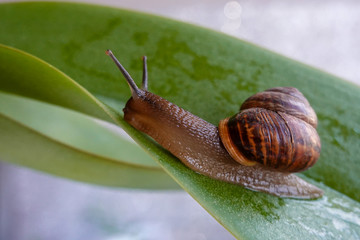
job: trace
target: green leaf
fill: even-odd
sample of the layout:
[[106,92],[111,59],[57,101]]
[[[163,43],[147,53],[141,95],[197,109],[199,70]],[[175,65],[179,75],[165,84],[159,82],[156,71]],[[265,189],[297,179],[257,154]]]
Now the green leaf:
[[0,112],[18,122],[50,138],[77,149],[113,160],[142,167],[152,168],[160,170],[160,168],[148,155],[143,152],[141,148],[134,143],[121,128],[111,123],[84,115],[77,112],[54,106],[29,99],[3,93],[0,90],[0,101],[7,104],[0,104]]
[[[210,179],[193,172],[145,136],[131,128],[104,104],[95,115],[92,109],[85,112],[82,105],[72,109],[109,121],[101,111],[105,111],[156,159],[169,174],[224,226],[238,238],[253,239],[269,238],[286,239],[356,239],[360,237],[360,187],[358,175],[360,168],[360,106],[354,103],[360,102],[360,88],[356,86],[324,73],[234,38],[201,28],[157,17],[121,10],[89,5],[60,3],[19,3],[0,5],[0,31],[7,34],[0,34],[0,42],[24,50],[45,60],[73,78],[98,98],[120,111],[130,94],[128,88],[111,62],[104,54],[104,50],[109,48],[114,51],[135,79],[141,78],[141,56],[147,54],[149,61],[149,83],[151,91],[181,106],[199,116],[215,124],[221,119],[236,112],[241,102],[253,93],[275,86],[293,86],[299,88],[311,102],[319,117],[319,134],[322,140],[321,158],[315,167],[305,173],[308,178],[325,191],[325,197],[315,201],[305,201],[281,199]],[[16,84],[7,83],[5,89],[0,85],[0,90],[14,92],[23,83],[20,79]],[[37,93],[28,95],[25,87],[19,94],[29,97],[35,97],[48,89],[43,89]],[[97,101],[91,97],[74,101],[88,106],[88,102]],[[13,75],[18,76],[17,65],[13,67]],[[2,58],[0,66],[6,64],[6,59]],[[59,86],[53,86],[55,95]],[[29,68],[30,75],[37,71]],[[26,27],[20,27],[19,23],[26,23]]]
[[77,83],[63,73],[47,63],[33,56],[21,51],[0,44],[0,62],[2,63],[0,66],[1,75],[0,84],[1,91],[8,92],[31,98],[58,105],[63,107],[68,108],[105,120],[112,121],[108,114],[104,111],[104,105],[101,103]]
[[64,177],[96,184],[118,187],[170,189],[176,187],[173,181],[137,146],[114,125],[104,121],[62,108],[26,98],[0,92],[0,133],[0,146],[1,160],[22,165]]
[[[119,172],[123,171],[124,165],[126,170],[131,165],[132,169],[129,173],[134,179],[137,175],[141,179],[153,179],[143,184],[139,181],[122,181],[105,173],[86,177],[76,177],[75,172],[69,169],[72,158],[68,158],[69,164],[61,168],[46,166],[44,161],[36,161],[37,152],[28,153],[22,152],[26,156],[18,156],[18,159],[5,157],[1,160],[11,160],[15,163],[38,169],[48,169],[51,173],[94,183],[116,186],[145,188],[177,188],[173,181],[162,172],[158,165],[136,145],[126,140],[113,130],[119,130],[111,124],[97,119],[91,119],[83,115],[57,108],[56,109],[37,104],[29,99],[16,100],[7,98],[3,94],[0,106],[0,112],[20,123],[34,130],[41,135],[45,135],[72,148],[76,148],[89,154],[97,156],[101,159],[118,161]],[[0,45],[0,67],[1,75],[0,84],[1,90],[62,106],[108,120],[120,123],[124,121],[113,112],[109,116],[105,111],[112,111],[67,76],[48,64],[35,57],[15,49]],[[102,169],[95,164],[84,165],[89,169]],[[3,146],[8,146],[8,142],[4,142]],[[44,147],[47,153],[49,153],[48,148]],[[28,161],[31,156],[34,161]],[[138,167],[140,172],[135,174]],[[143,174],[148,169],[149,173]],[[121,173],[123,177],[128,175]],[[38,69],[34,73],[33,69]],[[20,66],[21,71],[17,70]],[[7,147],[8,150],[13,148]]]

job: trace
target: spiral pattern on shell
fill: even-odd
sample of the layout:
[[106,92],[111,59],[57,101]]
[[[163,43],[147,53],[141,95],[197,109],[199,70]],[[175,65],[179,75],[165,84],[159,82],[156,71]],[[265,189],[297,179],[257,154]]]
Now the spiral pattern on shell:
[[219,131],[222,142],[233,159],[244,165],[250,166],[259,163],[278,170],[288,172],[296,172],[303,171],[314,165],[320,154],[321,145],[319,137],[316,130],[317,122],[316,114],[304,96],[295,88],[277,87],[256,94],[247,99],[242,105],[240,109],[241,111],[233,116],[220,121],[219,127]]

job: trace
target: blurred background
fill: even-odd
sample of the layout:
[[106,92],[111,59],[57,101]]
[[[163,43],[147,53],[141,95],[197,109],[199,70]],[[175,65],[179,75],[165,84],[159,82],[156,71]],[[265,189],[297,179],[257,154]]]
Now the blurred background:
[[[235,239],[184,191],[148,191],[105,188],[59,178],[42,173],[0,162],[0,240],[47,239],[57,240],[86,239],[124,240],[130,239]],[[360,1],[352,0],[342,1],[330,0],[326,1],[314,0],[292,1],[270,0],[250,0],[228,1],[220,0],[176,1],[154,0],[150,1],[112,0],[84,0],[79,2],[94,3],[136,10],[160,15],[210,28],[243,39],[346,79],[360,85],[360,76],[357,72],[360,61]]]

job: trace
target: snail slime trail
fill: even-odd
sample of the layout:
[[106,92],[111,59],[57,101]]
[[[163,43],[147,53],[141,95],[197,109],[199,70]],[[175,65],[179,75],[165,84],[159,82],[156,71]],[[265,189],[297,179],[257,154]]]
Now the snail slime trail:
[[247,99],[241,106],[239,113],[220,121],[219,127],[213,125],[159,96],[148,91],[147,59],[143,56],[143,76],[141,89],[137,86],[130,75],[116,58],[111,51],[107,49],[106,54],[111,57],[125,78],[130,88],[131,96],[124,109],[124,119],[136,129],[150,136],[192,170],[211,178],[239,185],[251,190],[268,193],[276,196],[301,199],[314,199],[323,196],[323,191],[315,186],[306,182],[292,173],[305,170],[314,165],[319,156],[321,147],[320,140],[316,130],[317,122],[316,114],[302,93],[295,88],[287,87],[276,87],[256,94]]

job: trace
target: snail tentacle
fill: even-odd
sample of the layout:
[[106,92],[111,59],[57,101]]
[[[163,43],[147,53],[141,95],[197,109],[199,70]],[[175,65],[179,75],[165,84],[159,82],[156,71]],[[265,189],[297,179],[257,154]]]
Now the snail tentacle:
[[144,55],[142,59],[143,61],[143,70],[142,85],[142,90],[146,90],[147,92],[148,88],[148,78],[147,63],[147,57],[145,56]]
[[129,86],[131,90],[132,96],[135,97],[140,95],[141,91],[137,86],[135,82],[127,71],[118,60],[114,55],[111,50],[107,50],[106,53],[109,57],[110,56],[121,72],[122,74],[125,78],[126,79]]

